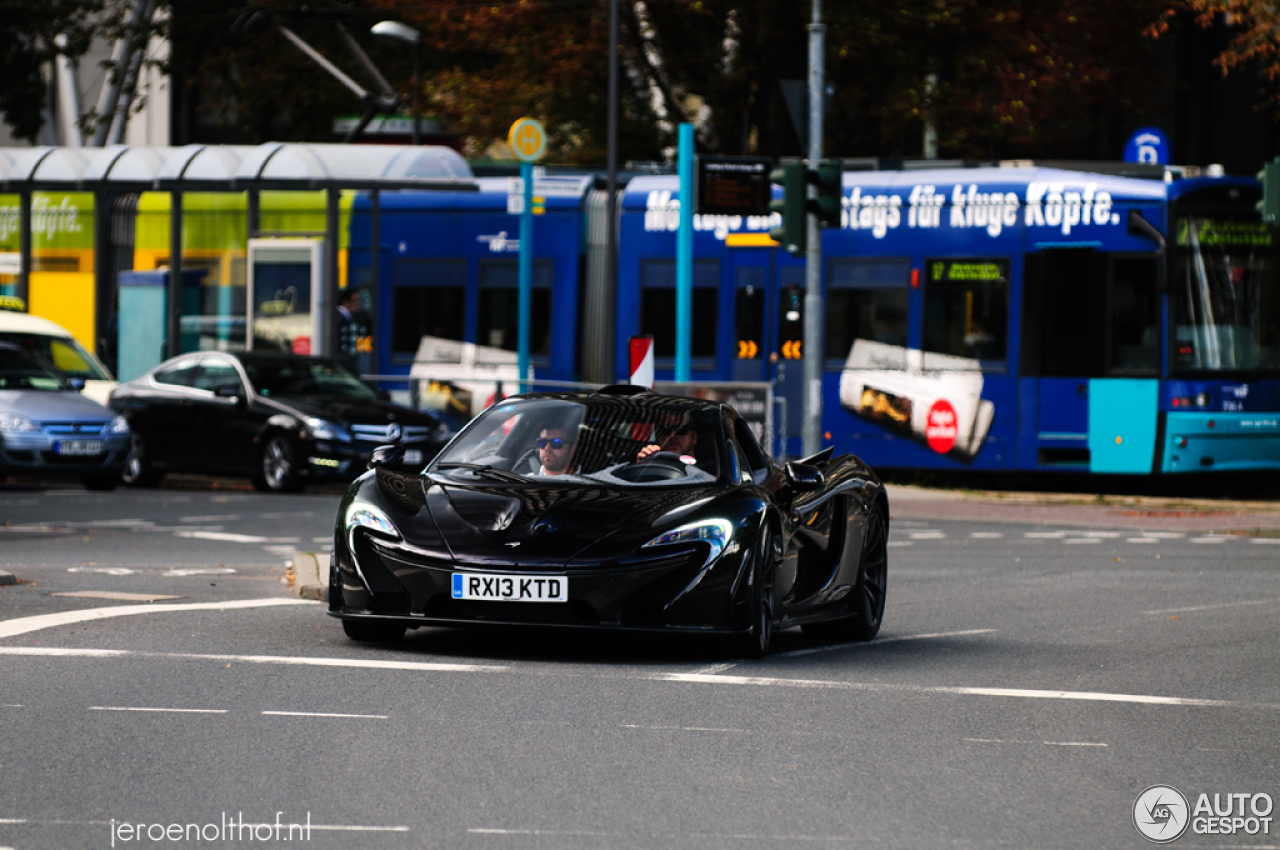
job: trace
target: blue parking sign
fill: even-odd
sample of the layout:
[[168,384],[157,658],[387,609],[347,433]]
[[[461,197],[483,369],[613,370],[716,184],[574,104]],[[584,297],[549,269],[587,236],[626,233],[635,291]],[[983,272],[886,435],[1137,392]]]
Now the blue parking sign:
[[1124,154],[1124,161],[1128,162],[1146,164],[1167,164],[1169,160],[1169,144],[1165,135],[1159,128],[1147,127],[1135,131],[1127,142]]

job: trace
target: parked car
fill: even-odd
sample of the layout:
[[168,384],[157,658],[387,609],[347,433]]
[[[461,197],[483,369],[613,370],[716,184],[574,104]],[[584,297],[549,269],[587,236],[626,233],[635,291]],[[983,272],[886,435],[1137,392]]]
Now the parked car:
[[25,474],[40,476],[76,476],[90,489],[111,490],[120,482],[130,444],[128,425],[123,417],[115,415],[107,408],[81,395],[78,390],[83,382],[68,377],[42,358],[19,346],[0,342],[0,475]]
[[128,419],[133,440],[123,479],[130,485],[153,485],[169,471],[249,476],[258,490],[295,492],[311,481],[349,480],[364,471],[372,448],[396,444],[425,462],[452,436],[434,413],[417,411],[386,401],[354,374],[333,360],[274,352],[200,352],[174,357],[134,380],[120,384],[110,398],[113,409]]
[[0,342],[14,344],[38,355],[69,377],[83,381],[81,393],[94,401],[106,405],[111,392],[117,384],[114,377],[104,364],[71,335],[66,329],[52,321],[25,313],[0,309]]
[[355,641],[389,641],[426,624],[516,624],[728,636],[740,653],[755,658],[768,650],[774,630],[800,624],[809,636],[866,641],[877,635],[885,610],[889,511],[885,489],[872,470],[851,454],[833,458],[831,449],[781,468],[768,459],[744,421],[727,405],[622,386],[591,393],[531,394],[506,398],[477,417],[425,469],[401,462],[393,450],[375,452],[372,472],[350,485],[337,515],[328,609]]

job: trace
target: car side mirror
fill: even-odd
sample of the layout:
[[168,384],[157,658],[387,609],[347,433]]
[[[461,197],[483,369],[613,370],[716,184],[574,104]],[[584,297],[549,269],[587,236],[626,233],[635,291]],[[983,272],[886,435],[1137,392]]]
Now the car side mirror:
[[73,377],[68,379],[68,385],[73,391],[82,392],[86,385],[86,380],[78,377]]
[[244,404],[246,400],[242,387],[234,384],[225,384],[215,388],[214,392],[216,397],[233,399],[238,404]]
[[788,462],[785,467],[786,479],[791,489],[796,492],[811,492],[822,488],[825,484],[825,477],[821,470],[812,465],[796,462]]
[[403,446],[389,445],[384,445],[373,448],[366,466],[369,470],[380,468],[391,470],[396,470],[401,467],[403,458]]

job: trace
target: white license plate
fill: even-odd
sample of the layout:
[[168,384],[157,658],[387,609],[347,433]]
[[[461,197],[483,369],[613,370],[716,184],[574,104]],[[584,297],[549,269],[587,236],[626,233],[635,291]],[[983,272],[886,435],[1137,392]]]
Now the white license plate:
[[409,465],[418,465],[423,463],[424,459],[422,450],[418,449],[408,449],[403,454],[403,463]]
[[567,578],[560,576],[541,577],[531,576],[462,573],[452,573],[452,598],[459,599],[493,601],[534,602],[567,602]]
[[104,450],[104,442],[100,440],[89,440],[85,441],[58,441],[55,446],[56,454],[67,456],[89,456],[102,454]]

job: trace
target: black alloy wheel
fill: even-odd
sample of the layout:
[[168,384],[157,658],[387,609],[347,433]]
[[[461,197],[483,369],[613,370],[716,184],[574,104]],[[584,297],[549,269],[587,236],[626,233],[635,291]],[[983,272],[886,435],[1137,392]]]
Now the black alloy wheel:
[[849,616],[833,621],[803,625],[802,630],[808,637],[827,640],[869,641],[876,636],[882,624],[886,601],[887,583],[887,524],[883,508],[878,502],[869,508],[860,559],[858,577],[848,599]]
[[355,641],[377,643],[393,643],[398,641],[405,635],[406,627],[399,624],[375,621],[359,620],[342,620],[342,626],[347,637]]
[[773,591],[775,568],[777,557],[773,535],[767,523],[762,528],[757,546],[752,553],[752,582],[751,607],[753,620],[751,630],[735,639],[734,654],[743,658],[758,659],[767,654],[771,646],[774,630],[774,608]]
[[253,477],[254,486],[260,490],[272,492],[289,493],[301,491],[303,484],[297,460],[298,453],[292,441],[282,434],[274,434],[268,438],[261,452],[259,474]]
[[119,478],[128,486],[155,486],[164,476],[164,472],[155,468],[151,461],[150,453],[142,436],[136,431],[131,431],[130,451],[126,459],[125,467]]

